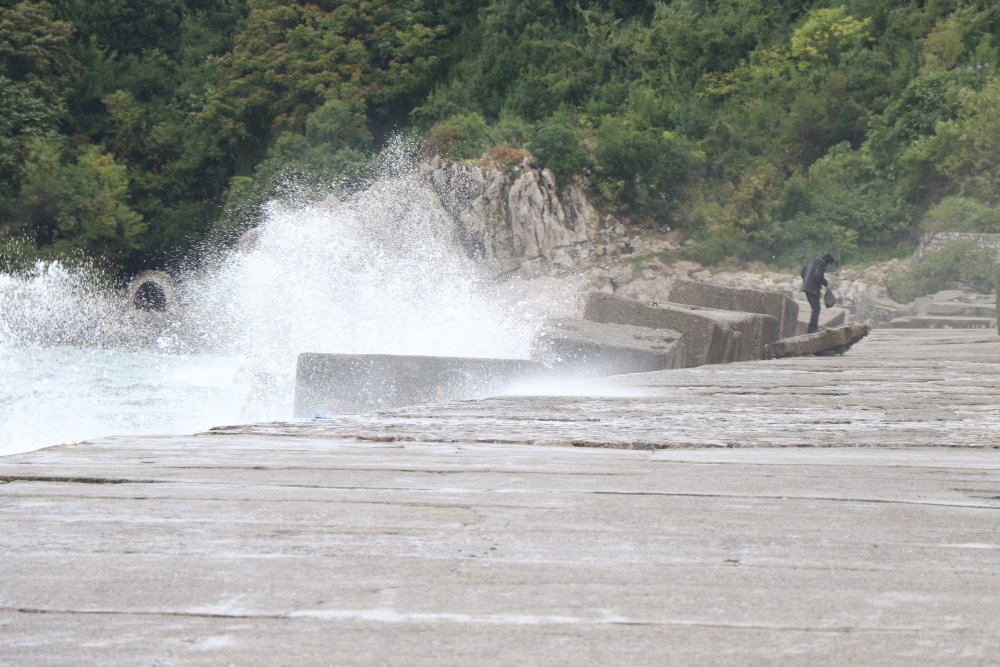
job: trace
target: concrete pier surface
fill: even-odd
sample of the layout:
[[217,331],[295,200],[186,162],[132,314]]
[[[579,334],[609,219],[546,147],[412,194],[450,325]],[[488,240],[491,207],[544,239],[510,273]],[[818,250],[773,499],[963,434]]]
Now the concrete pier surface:
[[317,421],[220,428],[203,435],[167,437],[120,436],[0,458],[0,665],[462,665],[611,664],[634,665],[996,665],[1000,658],[1000,340],[994,331],[877,330],[842,357],[801,357],[623,376],[598,382],[537,387],[545,396],[508,396]]

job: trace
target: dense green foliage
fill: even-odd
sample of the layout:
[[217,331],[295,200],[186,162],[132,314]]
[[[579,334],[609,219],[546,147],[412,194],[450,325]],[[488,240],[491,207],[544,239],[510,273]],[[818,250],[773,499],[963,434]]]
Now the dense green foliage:
[[994,275],[995,253],[992,249],[981,246],[970,240],[958,240],[941,250],[929,252],[905,270],[891,277],[887,284],[891,297],[902,303],[908,303],[917,297],[929,294],[946,289],[965,288],[980,293],[991,293],[994,288]]
[[207,234],[237,231],[282,187],[343,183],[363,172],[369,155],[396,132],[417,132],[429,150],[456,159],[477,159],[486,152],[508,160],[529,151],[561,181],[585,177],[606,208],[650,229],[677,228],[696,240],[690,252],[701,260],[759,259],[791,265],[827,249],[848,260],[888,255],[910,246],[921,231],[1000,231],[1000,9],[990,0],[769,1],[499,0],[144,0],[0,0],[0,235],[24,256],[85,254],[124,274],[178,258]]

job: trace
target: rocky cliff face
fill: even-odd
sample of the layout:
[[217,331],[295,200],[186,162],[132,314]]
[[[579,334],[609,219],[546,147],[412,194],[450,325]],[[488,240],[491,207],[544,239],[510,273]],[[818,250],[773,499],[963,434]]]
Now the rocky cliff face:
[[[688,279],[724,286],[784,292],[794,298],[801,298],[799,275],[766,271],[710,272],[695,263],[678,259],[681,238],[673,234],[659,235],[646,231],[642,233],[610,215],[600,213],[589,200],[585,188],[576,183],[558,189],[551,173],[527,158],[513,169],[468,163],[451,163],[437,158],[420,165],[421,178],[435,189],[445,206],[458,222],[460,238],[470,255],[482,261],[496,277],[529,279],[531,290],[539,289],[543,276],[553,277],[559,283],[566,274],[573,274],[577,291],[598,290],[640,300],[667,301],[675,280]],[[840,269],[834,277],[835,289],[843,304],[856,304],[866,297],[884,297],[885,273],[895,268],[896,261],[863,270]]]
[[538,167],[527,157],[518,165],[508,170],[467,163],[451,163],[436,159],[421,166],[421,177],[436,189],[446,207],[459,222],[462,241],[471,255],[484,261],[496,275],[540,276],[590,268],[603,259],[631,252],[628,226],[611,216],[601,214],[591,204],[583,187],[573,183],[558,190],[551,173]]

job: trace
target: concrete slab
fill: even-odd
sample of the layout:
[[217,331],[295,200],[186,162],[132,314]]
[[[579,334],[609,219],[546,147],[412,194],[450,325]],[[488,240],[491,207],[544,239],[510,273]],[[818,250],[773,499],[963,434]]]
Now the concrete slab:
[[887,297],[878,298],[867,294],[862,296],[856,306],[857,319],[870,321],[877,325],[888,322],[896,318],[912,315],[914,311],[910,304],[901,304]]
[[[845,308],[835,307],[829,308],[823,307],[820,312],[819,325],[823,328],[827,329],[845,326],[848,322],[849,311]],[[806,335],[808,331],[809,320],[811,315],[811,308],[807,302],[802,302],[798,304],[800,308],[794,336]]]
[[52,474],[44,460],[5,467],[0,514],[5,549],[0,641],[7,664],[488,664],[710,664],[729,665],[829,663],[887,665],[905,662],[985,666],[1000,650],[993,619],[1000,610],[999,551],[992,518],[999,510],[1000,475],[994,454],[980,450],[850,451],[850,457],[829,457],[830,450],[646,452],[496,445],[362,444],[326,439],[209,436],[196,439],[106,440],[75,448],[74,465],[106,475],[104,484]]
[[533,346],[533,357],[560,374],[583,375],[610,375],[626,373],[645,372],[685,367],[685,347],[680,333],[666,329],[656,329],[618,324],[607,324],[578,319],[558,319],[547,322]]
[[1000,339],[990,331],[877,330],[844,357],[806,357],[638,374],[553,388],[557,395],[508,396],[313,421],[233,427],[198,436],[109,438],[0,458],[0,665],[269,664],[448,664],[992,665],[1000,651],[1000,548],[995,527],[1000,513]]
[[779,324],[776,318],[764,315],[661,302],[643,302],[600,292],[592,292],[586,300],[584,318],[596,322],[675,330],[683,335],[688,366],[762,359],[765,344],[778,339]]
[[215,433],[347,438],[362,441],[514,443],[643,449],[742,447],[982,447],[1000,443],[1000,337],[983,330],[908,330],[876,329],[843,356],[821,357],[812,356],[707,366],[566,383],[545,383],[525,388],[526,395],[500,396],[484,400],[446,403],[318,421],[303,420],[217,428]]
[[674,303],[742,312],[748,312],[774,316],[778,321],[779,325],[778,338],[795,336],[800,306],[783,292],[733,288],[686,280],[678,280],[673,285],[668,300]]
[[470,399],[492,395],[510,383],[545,374],[545,369],[541,364],[528,360],[370,354],[345,354],[303,353],[297,357],[294,409],[295,417],[311,417],[317,413],[344,414],[460,398]]
[[928,297],[918,297],[913,303],[917,315],[927,316],[961,317],[984,318],[995,318],[996,310],[994,303],[955,301],[938,301]]
[[997,321],[990,317],[967,317],[923,315],[914,315],[895,318],[885,325],[894,328],[929,328],[958,329],[991,329],[995,327]]

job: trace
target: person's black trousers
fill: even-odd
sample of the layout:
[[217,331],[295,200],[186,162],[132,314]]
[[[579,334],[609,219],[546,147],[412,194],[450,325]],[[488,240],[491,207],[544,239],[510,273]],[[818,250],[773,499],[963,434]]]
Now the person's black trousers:
[[807,331],[807,333],[812,333],[817,331],[821,305],[819,295],[805,292],[807,299],[812,310]]

